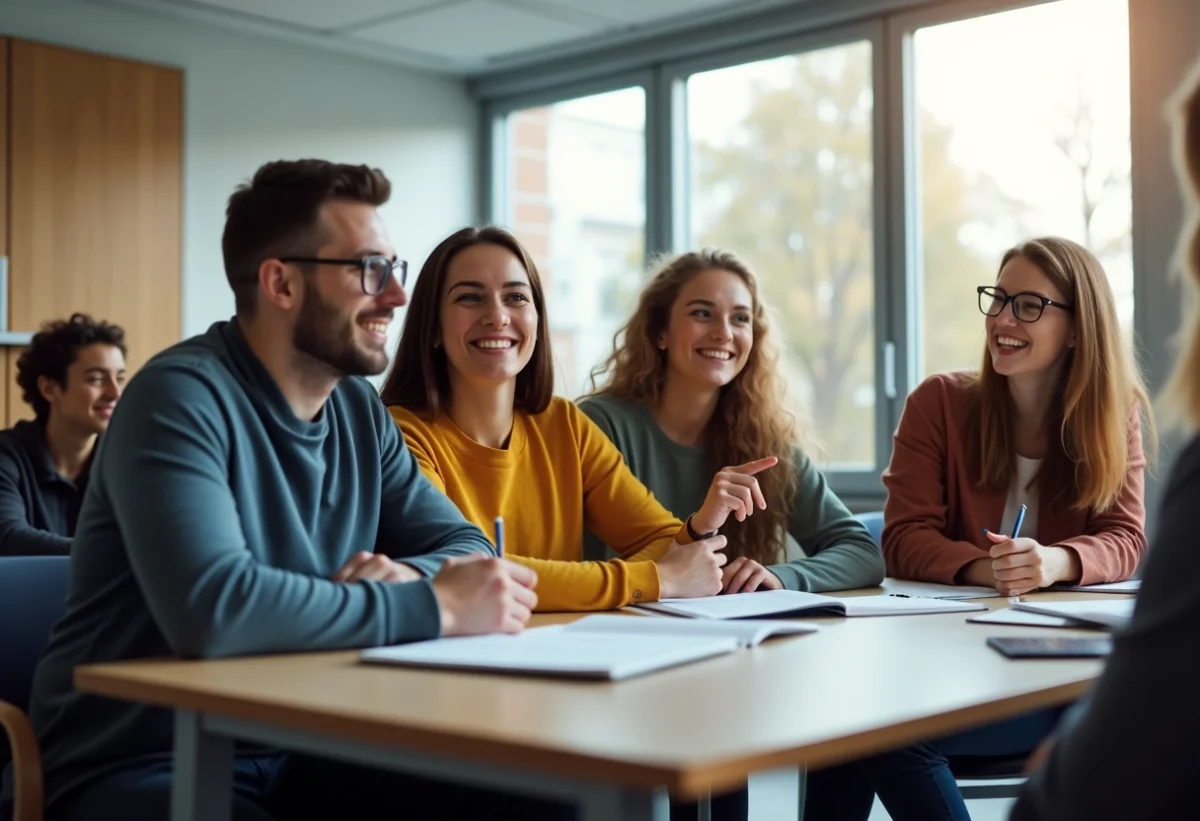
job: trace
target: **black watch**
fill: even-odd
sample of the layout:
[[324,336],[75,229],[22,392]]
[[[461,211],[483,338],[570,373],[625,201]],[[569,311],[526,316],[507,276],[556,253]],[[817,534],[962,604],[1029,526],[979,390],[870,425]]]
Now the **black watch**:
[[686,529],[689,536],[693,541],[702,541],[717,535],[718,531],[714,530],[706,534],[699,534],[692,528],[692,516],[689,516],[685,523]]

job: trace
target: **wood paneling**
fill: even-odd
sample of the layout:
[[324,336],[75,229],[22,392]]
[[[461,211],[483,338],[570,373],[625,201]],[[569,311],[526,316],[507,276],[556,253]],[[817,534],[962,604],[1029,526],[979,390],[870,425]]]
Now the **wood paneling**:
[[9,147],[9,182],[10,330],[35,332],[42,322],[81,310],[126,328],[131,372],[156,352],[179,339],[181,328],[182,73],[176,70],[13,39],[10,44]]

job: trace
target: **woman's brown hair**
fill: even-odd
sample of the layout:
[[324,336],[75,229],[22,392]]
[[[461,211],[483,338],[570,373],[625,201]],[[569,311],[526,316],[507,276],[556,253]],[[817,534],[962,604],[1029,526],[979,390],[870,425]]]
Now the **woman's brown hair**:
[[[1015,257],[1022,257],[1037,266],[1056,286],[1073,309],[1076,345],[1068,350],[1059,387],[1048,411],[1048,449],[1037,477],[1039,487],[1050,490],[1049,503],[1084,510],[1106,511],[1117,499],[1128,472],[1130,426],[1133,415],[1141,410],[1145,419],[1145,438],[1152,453],[1156,442],[1153,417],[1144,383],[1130,346],[1122,338],[1113,295],[1102,266],[1091,252],[1074,242],[1054,236],[1031,240],[1004,253],[999,270]],[[992,490],[1007,489],[1014,474],[1014,429],[1016,412],[1006,378],[995,372],[987,345],[974,391],[965,437],[968,463],[974,466],[980,486]]]
[[450,235],[434,249],[422,267],[414,285],[396,354],[380,394],[384,404],[404,407],[430,419],[434,418],[446,407],[451,391],[445,350],[441,345],[440,304],[450,265],[457,255],[468,248],[482,244],[491,244],[511,252],[520,262],[528,276],[538,317],[535,345],[531,360],[517,376],[514,407],[533,415],[548,408],[553,392],[553,367],[543,287],[538,272],[529,254],[514,235],[498,226],[466,227]]
[[[666,375],[666,353],[655,344],[669,324],[672,309],[684,284],[705,270],[724,270],[742,279],[752,296],[753,343],[743,370],[722,390],[705,435],[712,472],[769,455],[777,456],[780,463],[757,476],[767,507],[740,524],[732,519],[721,531],[728,538],[727,556],[745,556],[768,565],[781,559],[784,533],[795,502],[798,435],[797,420],[787,408],[786,392],[779,365],[780,354],[769,331],[768,314],[760,299],[757,280],[747,264],[730,251],[706,248],[662,259],[642,294],[632,317],[615,336],[613,354],[591,372],[592,395],[607,395],[650,407],[658,405]],[[606,375],[603,387],[596,387]]]
[[[1200,61],[1197,61],[1175,95],[1172,106],[1175,110],[1174,135],[1175,166],[1188,211],[1187,222],[1180,234],[1177,252],[1177,265],[1183,274],[1186,288],[1193,300],[1200,285]],[[1164,391],[1168,417],[1171,422],[1180,424],[1192,431],[1200,429],[1200,337],[1200,314],[1193,309],[1182,337],[1182,349]]]

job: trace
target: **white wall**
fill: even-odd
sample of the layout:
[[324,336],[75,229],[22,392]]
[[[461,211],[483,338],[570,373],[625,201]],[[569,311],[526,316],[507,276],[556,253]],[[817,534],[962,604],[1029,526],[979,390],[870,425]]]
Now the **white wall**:
[[182,331],[188,337],[233,314],[233,299],[224,277],[220,247],[226,200],[237,184],[246,180],[263,161],[308,156],[381,167],[393,182],[393,199],[383,210],[394,243],[414,276],[425,256],[446,233],[474,220],[475,204],[477,112],[462,82],[191,22],[80,0],[0,0],[0,34],[136,59],[182,69],[185,74]]

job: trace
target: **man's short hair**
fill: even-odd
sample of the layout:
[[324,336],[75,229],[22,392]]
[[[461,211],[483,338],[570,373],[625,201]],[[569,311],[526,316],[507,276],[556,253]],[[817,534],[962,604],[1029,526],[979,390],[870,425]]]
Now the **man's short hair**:
[[252,316],[255,310],[259,268],[265,260],[289,256],[312,257],[325,242],[319,223],[319,210],[326,202],[338,199],[364,203],[377,207],[385,203],[390,195],[391,184],[380,170],[361,165],[340,164],[316,159],[274,161],[260,167],[250,183],[239,186],[228,202],[222,247],[227,278],[234,293],[236,310],[239,315]]
[[49,405],[39,390],[38,380],[44,376],[65,387],[68,368],[75,362],[81,349],[93,344],[106,344],[120,349],[123,356],[126,352],[124,331],[120,326],[104,321],[97,321],[84,313],[73,313],[69,319],[49,321],[43,324],[17,362],[17,383],[21,389],[24,401],[32,406],[38,419],[45,420],[49,413]]

